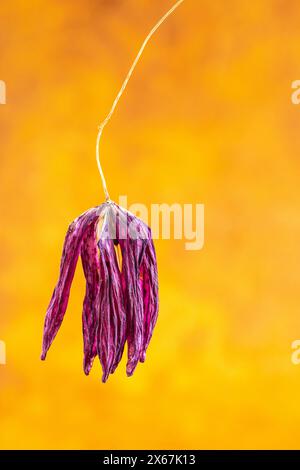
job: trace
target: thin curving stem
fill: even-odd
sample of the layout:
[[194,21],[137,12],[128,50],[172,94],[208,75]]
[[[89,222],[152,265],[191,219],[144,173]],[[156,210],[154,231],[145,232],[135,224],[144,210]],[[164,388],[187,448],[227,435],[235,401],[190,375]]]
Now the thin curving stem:
[[168,10],[166,14],[161,18],[151,30],[144,41],[129,71],[125,79],[119,92],[116,97],[110,110],[107,116],[98,128],[98,131],[96,143],[96,158],[97,164],[101,179],[106,200],[109,201],[110,199],[103,171],[101,166],[100,159],[100,150],[99,152],[100,141],[104,128],[110,119],[116,107],[118,102],[122,95],[135,68],[148,42],[152,36],[160,26],[173,12],[184,0],[179,0],[174,4],[172,8]]

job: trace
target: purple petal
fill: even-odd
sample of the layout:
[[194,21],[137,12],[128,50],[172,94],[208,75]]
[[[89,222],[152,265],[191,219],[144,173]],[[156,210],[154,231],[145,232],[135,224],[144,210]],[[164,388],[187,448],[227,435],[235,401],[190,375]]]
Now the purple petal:
[[109,231],[112,227],[112,207],[108,206],[99,242],[100,258],[101,285],[100,290],[100,314],[101,316],[98,341],[98,353],[103,371],[102,382],[106,381],[110,373],[113,373],[122,357],[124,346],[126,339],[126,318],[120,271],[115,250],[114,239],[110,236]]
[[49,305],[47,311],[44,326],[43,346],[41,358],[44,361],[48,350],[56,335],[63,320],[68,302],[70,290],[80,250],[83,237],[89,225],[98,217],[101,210],[101,206],[90,209],[84,213],[71,223],[68,229],[65,240],[63,250],[60,268],[60,274],[58,282],[55,288]]
[[[117,230],[118,240],[121,246],[123,262],[122,269],[122,283],[124,294],[125,306],[127,317],[127,337],[128,349],[127,376],[132,375],[139,361],[145,359],[145,352],[151,337],[157,316],[158,302],[156,257],[149,227],[136,217],[128,212],[117,206],[118,216]],[[120,238],[126,230],[127,238]],[[144,276],[145,282],[141,283],[140,276]],[[145,258],[146,250],[148,254]]]
[[145,361],[146,351],[150,342],[157,319],[158,313],[158,280],[156,256],[153,242],[151,238],[148,242],[143,259],[140,274],[141,279],[140,280],[141,288],[143,292],[144,325],[143,343],[143,347],[140,359],[141,363]]
[[99,252],[97,244],[96,231],[96,226],[98,219],[95,220],[87,230],[82,242],[81,253],[82,265],[86,280],[86,290],[83,308],[82,320],[83,322],[84,356],[84,371],[87,376],[91,369],[94,359],[97,355],[97,331],[100,318],[99,312],[100,308],[100,267]]

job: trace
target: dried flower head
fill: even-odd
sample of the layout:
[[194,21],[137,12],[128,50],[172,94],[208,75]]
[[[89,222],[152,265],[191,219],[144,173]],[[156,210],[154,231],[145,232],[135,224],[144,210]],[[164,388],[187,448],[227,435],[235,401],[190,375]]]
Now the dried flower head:
[[157,318],[158,310],[158,286],[156,257],[150,228],[138,218],[113,202],[109,201],[99,206],[88,210],[71,223],[66,234],[61,262],[59,279],[52,296],[46,315],[44,329],[42,360],[46,359],[46,354],[60,327],[67,307],[71,286],[79,254],[81,255],[83,269],[86,280],[86,291],[83,306],[84,370],[88,376],[94,360],[98,354],[103,370],[102,382],[105,382],[110,374],[114,372],[121,359],[126,341],[128,346],[127,376],[132,375],[139,361],[144,362],[147,348],[149,344]]

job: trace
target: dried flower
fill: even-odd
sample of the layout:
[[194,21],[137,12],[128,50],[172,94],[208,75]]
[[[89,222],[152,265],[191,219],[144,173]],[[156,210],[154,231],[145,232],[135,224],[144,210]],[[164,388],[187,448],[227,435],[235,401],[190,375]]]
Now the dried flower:
[[94,359],[98,354],[103,370],[102,382],[106,381],[110,373],[114,372],[121,359],[126,341],[128,346],[127,376],[132,375],[139,361],[144,362],[147,348],[149,344],[157,318],[158,310],[158,288],[156,256],[150,228],[138,218],[113,202],[109,201],[97,207],[88,210],[71,223],[66,235],[61,262],[59,279],[52,296],[46,315],[44,329],[42,360],[44,360],[64,318],[77,261],[80,253],[86,282],[86,291],[83,308],[84,368],[84,372],[89,375]]
[[46,315],[41,359],[44,360],[64,318],[77,261],[80,253],[86,281],[86,291],[83,308],[84,366],[84,372],[89,375],[94,359],[98,354],[103,370],[102,381],[106,381],[110,373],[114,372],[121,359],[126,341],[128,346],[127,376],[132,375],[139,361],[144,363],[147,350],[158,315],[158,286],[156,257],[150,228],[134,215],[110,201],[105,178],[100,161],[99,146],[103,130],[109,121],[148,42],[160,26],[184,0],[178,0],[160,19],[151,30],[144,41],[106,117],[99,127],[96,142],[96,159],[106,199],[104,204],[88,210],[80,216],[69,226],[64,245],[60,269],[60,276],[52,296]]

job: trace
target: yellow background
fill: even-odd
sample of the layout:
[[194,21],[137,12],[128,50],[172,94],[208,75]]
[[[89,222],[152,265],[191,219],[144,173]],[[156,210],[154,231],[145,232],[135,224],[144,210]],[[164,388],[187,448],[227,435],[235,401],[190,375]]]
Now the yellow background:
[[299,448],[300,388],[300,367],[291,363],[291,341],[300,338],[300,248],[299,141],[300,107],[291,103],[291,82],[300,78],[300,2],[279,0],[186,0],[150,42],[109,126],[102,137],[102,159],[112,199],[126,193],[129,203],[205,203],[205,248],[199,252],[185,251],[183,241],[156,241],[160,280],[160,316],[145,364],[139,366],[132,378],[126,378],[124,360],[106,385],[101,384],[98,360],[89,378],[82,371],[81,311],[84,292],[83,271],[79,263],[65,320],[44,364],[39,360],[44,316],[58,273],[62,245],[68,223],[86,209],[104,200],[94,157],[97,127],[107,112],[145,35],[157,20],[173,3],[169,0],[30,0],[11,0],[0,4],[0,78],[7,84],[7,104],[0,107],[0,183],[1,249],[0,337],[7,345],[7,366],[0,366],[0,448]]

